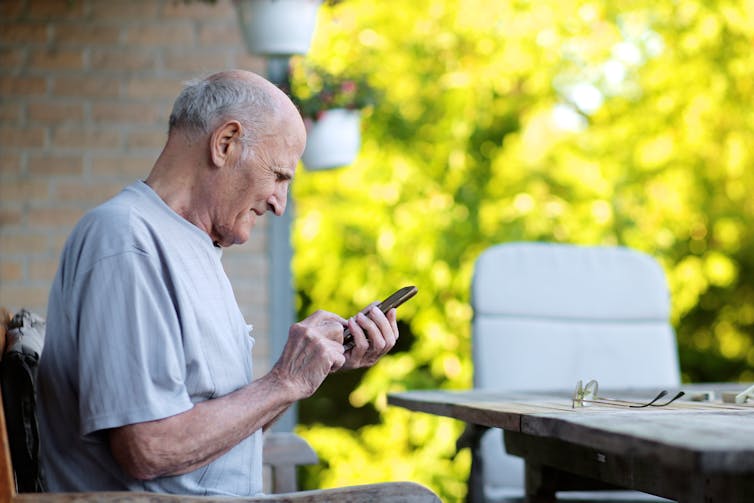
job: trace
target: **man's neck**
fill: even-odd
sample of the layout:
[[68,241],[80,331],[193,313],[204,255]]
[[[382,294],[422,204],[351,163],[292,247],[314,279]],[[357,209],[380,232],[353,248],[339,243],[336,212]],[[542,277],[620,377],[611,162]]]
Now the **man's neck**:
[[198,152],[194,152],[195,147],[189,144],[177,145],[171,138],[156,161],[149,175],[145,181],[166,204],[178,214],[206,232],[204,220],[201,216],[204,198],[201,193],[202,187],[207,185],[201,181],[202,173],[208,172],[200,164],[205,158]]

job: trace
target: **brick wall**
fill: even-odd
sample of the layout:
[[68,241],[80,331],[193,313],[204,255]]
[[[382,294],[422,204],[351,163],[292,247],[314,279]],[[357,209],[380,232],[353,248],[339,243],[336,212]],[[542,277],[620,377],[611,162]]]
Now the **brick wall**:
[[[263,73],[266,61],[246,53],[231,0],[211,2],[175,0],[0,0],[0,305],[13,310],[25,306],[44,313],[48,292],[64,241],[77,220],[87,210],[118,192],[125,185],[147,175],[166,138],[167,120],[174,99],[185,80],[226,68],[243,68]],[[268,293],[267,219],[261,219],[248,244],[226,250],[224,261],[247,320],[254,324],[257,343],[255,366],[267,369],[269,316]]]

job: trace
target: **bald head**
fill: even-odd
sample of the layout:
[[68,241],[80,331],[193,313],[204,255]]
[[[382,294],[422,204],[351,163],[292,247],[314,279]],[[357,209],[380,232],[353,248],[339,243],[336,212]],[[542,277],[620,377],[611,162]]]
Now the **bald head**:
[[295,124],[300,121],[300,115],[288,97],[273,84],[257,74],[242,70],[230,70],[211,75],[205,78],[189,82],[175,101],[169,122],[169,133],[181,132],[189,139],[196,139],[207,135],[222,123],[228,120],[237,120],[245,127],[242,139],[246,146],[251,147],[267,132],[271,132],[282,123]]
[[246,241],[257,217],[269,211],[281,216],[286,206],[288,189],[306,142],[306,133],[301,115],[287,96],[269,81],[251,72],[230,70],[188,83],[175,102],[170,118],[170,130],[166,144],[145,181],[170,208],[208,234],[215,243],[225,246]]

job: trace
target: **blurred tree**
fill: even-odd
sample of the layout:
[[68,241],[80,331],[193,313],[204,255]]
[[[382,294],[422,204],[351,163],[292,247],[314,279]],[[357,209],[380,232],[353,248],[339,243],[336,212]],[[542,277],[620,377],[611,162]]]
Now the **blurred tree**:
[[322,9],[310,59],[334,72],[353,71],[370,75],[372,84],[383,91],[383,100],[364,121],[364,148],[354,166],[329,172],[300,173],[293,189],[296,205],[294,270],[301,317],[320,307],[346,315],[408,283],[418,285],[420,294],[399,310],[403,325],[401,346],[372,370],[336,378],[301,406],[302,432],[321,454],[325,465],[308,473],[308,484],[321,487],[391,479],[411,479],[430,485],[448,502],[463,499],[469,460],[467,452],[454,457],[454,441],[463,426],[456,422],[386,407],[386,392],[430,387],[463,388],[471,386],[468,291],[474,259],[483,249],[497,242],[524,240],[622,244],[648,252],[663,263],[670,283],[684,380],[754,380],[754,236],[752,232],[754,174],[751,170],[754,116],[750,102],[754,85],[754,1],[603,0],[509,1],[490,0],[386,2],[351,0]]

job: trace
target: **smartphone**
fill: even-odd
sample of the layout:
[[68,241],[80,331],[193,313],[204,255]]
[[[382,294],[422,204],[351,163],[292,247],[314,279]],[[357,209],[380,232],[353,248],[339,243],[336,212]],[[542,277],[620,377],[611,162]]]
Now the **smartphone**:
[[[383,313],[387,313],[391,308],[396,308],[414,296],[419,290],[414,286],[407,286],[398,290],[382,301],[377,306]],[[348,327],[344,332],[344,349],[347,350],[351,349],[354,345],[353,337]]]

